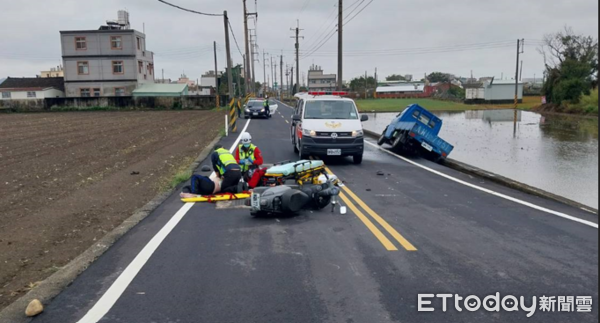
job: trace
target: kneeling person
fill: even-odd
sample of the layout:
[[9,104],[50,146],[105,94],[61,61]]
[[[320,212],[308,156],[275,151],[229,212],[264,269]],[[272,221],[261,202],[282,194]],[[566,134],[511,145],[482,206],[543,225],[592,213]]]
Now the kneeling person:
[[239,183],[242,176],[241,169],[233,155],[227,150],[220,145],[216,145],[211,158],[213,169],[219,178],[222,179],[221,188],[221,193],[237,193]]

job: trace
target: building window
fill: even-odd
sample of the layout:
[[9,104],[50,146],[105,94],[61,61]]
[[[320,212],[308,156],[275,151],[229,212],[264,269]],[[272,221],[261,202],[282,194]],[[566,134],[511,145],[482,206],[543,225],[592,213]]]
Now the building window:
[[30,98],[36,98],[36,92],[34,91],[28,91],[27,93],[27,97]]
[[137,49],[140,50],[141,50],[141,38],[139,37],[135,38],[137,39]]
[[5,99],[10,99],[11,97],[11,92],[2,92],[2,98]]
[[94,88],[92,92],[93,92],[93,96],[96,97],[100,97],[101,95],[101,93],[100,88]]
[[117,50],[121,50],[122,48],[122,37],[120,36],[111,36],[111,49]]
[[76,50],[87,50],[87,46],[86,37],[75,37],[75,46]]
[[125,94],[125,89],[123,88],[115,88],[115,96],[124,96]]
[[142,61],[138,61],[138,68],[140,75],[143,71],[143,63]]
[[88,88],[81,88],[80,91],[80,97],[90,97],[90,89]]
[[148,64],[148,74],[151,75],[153,74],[153,64],[149,63],[151,64]]
[[77,62],[77,70],[79,75],[88,75],[89,73],[89,64],[87,61],[83,61],[81,62]]
[[112,65],[113,74],[124,74],[124,72],[123,61],[114,61],[113,60]]

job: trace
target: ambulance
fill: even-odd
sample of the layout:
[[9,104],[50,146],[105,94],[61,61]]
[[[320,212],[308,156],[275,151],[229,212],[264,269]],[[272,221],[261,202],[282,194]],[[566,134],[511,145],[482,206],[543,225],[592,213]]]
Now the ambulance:
[[309,92],[298,96],[292,119],[290,133],[294,152],[298,154],[300,159],[305,159],[311,156],[352,156],[354,164],[362,163],[364,148],[364,135],[362,123],[368,120],[368,116],[359,114],[355,102],[351,99],[342,97],[346,92]]

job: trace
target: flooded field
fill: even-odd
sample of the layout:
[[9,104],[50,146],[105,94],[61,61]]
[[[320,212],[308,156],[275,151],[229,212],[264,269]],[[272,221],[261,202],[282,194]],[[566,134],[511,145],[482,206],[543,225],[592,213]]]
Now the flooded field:
[[[478,167],[568,198],[598,209],[598,119],[556,115],[541,115],[536,113],[519,111],[515,128],[513,110],[476,110],[460,112],[444,112],[436,113],[444,122],[440,136],[456,147],[449,157]],[[366,129],[380,133],[398,113],[368,114],[370,119],[363,124]]]

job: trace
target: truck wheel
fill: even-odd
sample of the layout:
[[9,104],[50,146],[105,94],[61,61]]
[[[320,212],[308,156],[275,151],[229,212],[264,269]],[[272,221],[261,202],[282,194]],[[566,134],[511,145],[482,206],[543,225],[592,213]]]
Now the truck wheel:
[[356,164],[361,164],[363,159],[363,155],[362,154],[360,155],[353,155],[353,163]]
[[400,151],[402,148],[404,140],[404,133],[401,133],[397,135],[397,136],[394,140],[392,146],[393,149],[397,151]]
[[387,126],[383,131],[377,142],[378,145],[381,146],[386,142],[386,139],[385,134],[387,130]]

